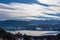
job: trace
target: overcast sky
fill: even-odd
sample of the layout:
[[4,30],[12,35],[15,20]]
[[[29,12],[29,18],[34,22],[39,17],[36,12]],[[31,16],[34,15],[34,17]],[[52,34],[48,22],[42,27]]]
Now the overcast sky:
[[60,0],[0,0],[0,20],[21,20],[19,19],[28,20],[60,20]]

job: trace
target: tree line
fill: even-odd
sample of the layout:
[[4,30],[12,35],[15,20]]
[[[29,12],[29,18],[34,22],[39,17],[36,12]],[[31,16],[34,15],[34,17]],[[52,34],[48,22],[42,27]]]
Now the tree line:
[[31,36],[25,34],[23,35],[19,32],[15,34],[9,33],[11,32],[6,32],[5,30],[0,28],[0,39],[5,40],[60,40],[60,33],[56,34],[58,35],[53,35],[41,36],[33,36],[29,35]]

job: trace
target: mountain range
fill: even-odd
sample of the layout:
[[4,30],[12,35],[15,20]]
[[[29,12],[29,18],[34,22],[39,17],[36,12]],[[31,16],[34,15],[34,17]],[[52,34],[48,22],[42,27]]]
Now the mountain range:
[[14,30],[33,30],[46,31],[60,31],[60,20],[34,20],[28,21],[16,20],[8,20],[4,21],[0,21],[0,28],[5,28],[3,29],[11,31]]

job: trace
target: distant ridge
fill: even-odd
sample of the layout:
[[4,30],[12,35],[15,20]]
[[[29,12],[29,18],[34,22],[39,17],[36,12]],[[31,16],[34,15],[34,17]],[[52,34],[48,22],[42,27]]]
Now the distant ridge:
[[60,29],[60,20],[37,20],[25,21],[19,20],[21,21],[13,20],[7,20],[5,21],[0,21],[0,26],[1,28],[5,28],[7,30],[37,30],[36,28],[41,28],[39,30],[42,31],[44,30],[49,31],[53,30],[54,31],[59,31]]

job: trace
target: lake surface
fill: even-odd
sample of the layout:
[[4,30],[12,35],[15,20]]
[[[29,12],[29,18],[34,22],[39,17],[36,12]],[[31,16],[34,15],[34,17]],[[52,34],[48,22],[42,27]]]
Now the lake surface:
[[24,34],[34,36],[40,36],[51,35],[58,35],[56,34],[60,33],[60,31],[38,31],[26,30],[18,30],[16,31],[8,31],[6,32],[10,32],[14,34],[19,32],[24,35]]

